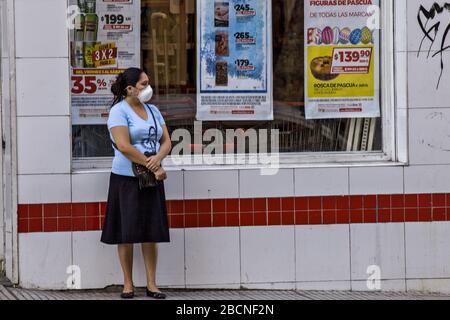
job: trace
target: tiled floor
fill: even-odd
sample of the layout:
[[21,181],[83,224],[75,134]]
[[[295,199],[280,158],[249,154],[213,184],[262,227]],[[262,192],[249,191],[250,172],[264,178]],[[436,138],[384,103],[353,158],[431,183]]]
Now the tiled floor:
[[[279,291],[257,290],[191,290],[167,289],[163,291],[167,294],[169,300],[436,300],[450,300],[450,295],[427,294],[419,293],[381,292],[345,292],[323,291]],[[50,291],[28,290],[10,287],[4,287],[0,285],[0,300],[106,300],[119,299],[120,288],[109,288],[104,290],[72,291]],[[138,289],[136,299],[146,299],[144,289]]]

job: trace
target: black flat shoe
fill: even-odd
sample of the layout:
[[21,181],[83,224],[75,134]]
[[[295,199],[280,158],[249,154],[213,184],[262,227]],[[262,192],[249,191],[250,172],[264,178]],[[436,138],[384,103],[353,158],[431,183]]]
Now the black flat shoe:
[[156,299],[164,299],[166,298],[166,294],[165,294],[161,292],[154,292],[150,291],[147,287],[146,291],[146,295],[149,297]]
[[133,299],[134,297],[134,291],[130,292],[125,292],[127,293],[122,292],[121,294],[121,298],[124,299]]

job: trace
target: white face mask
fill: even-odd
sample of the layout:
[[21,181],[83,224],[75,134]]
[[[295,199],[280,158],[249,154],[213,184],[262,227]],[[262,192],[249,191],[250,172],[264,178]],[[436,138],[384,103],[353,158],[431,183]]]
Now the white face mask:
[[149,84],[145,89],[141,90],[138,96],[138,98],[141,103],[145,103],[149,101],[152,98],[153,94],[153,90],[151,86]]

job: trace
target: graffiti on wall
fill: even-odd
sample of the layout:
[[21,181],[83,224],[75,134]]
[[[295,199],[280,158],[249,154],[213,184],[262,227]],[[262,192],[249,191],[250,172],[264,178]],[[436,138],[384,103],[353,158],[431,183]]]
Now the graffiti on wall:
[[444,54],[446,51],[450,51],[450,3],[439,4],[435,2],[431,7],[427,9],[422,5],[420,6],[417,18],[418,18],[418,23],[420,28],[423,33],[423,37],[421,40],[418,52],[418,57],[423,54],[422,49],[428,44],[428,48],[426,51],[426,58],[429,59],[440,58],[440,72],[438,76],[436,89],[440,88],[441,80],[445,70],[445,59]]

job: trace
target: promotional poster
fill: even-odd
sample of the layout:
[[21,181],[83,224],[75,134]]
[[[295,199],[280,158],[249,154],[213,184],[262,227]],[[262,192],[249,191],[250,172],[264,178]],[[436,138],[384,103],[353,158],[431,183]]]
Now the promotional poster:
[[270,1],[262,0],[233,0],[227,1],[197,0],[198,22],[198,54],[197,75],[198,79],[197,94],[197,120],[207,120],[211,121],[222,120],[273,120],[272,94],[271,7]]
[[109,113],[109,108],[113,99],[111,87],[118,73],[129,67],[140,66],[140,0],[70,0],[70,4],[76,11],[73,28],[70,33],[71,59],[71,72],[72,88],[71,92],[72,118],[73,125],[98,124],[106,124]]
[[307,119],[358,118],[380,117],[379,52],[379,30],[376,25],[377,14],[379,14],[379,0],[366,0],[362,1],[346,0],[332,0],[328,1],[305,1],[305,110]]

